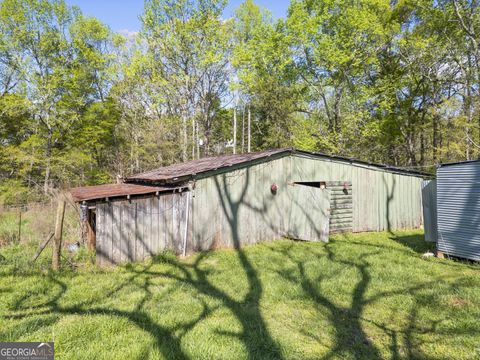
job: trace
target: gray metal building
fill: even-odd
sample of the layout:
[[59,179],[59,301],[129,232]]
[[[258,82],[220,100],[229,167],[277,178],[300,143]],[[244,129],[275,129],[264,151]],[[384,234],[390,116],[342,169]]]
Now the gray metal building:
[[169,166],[126,178],[125,183],[73,189],[71,195],[91,213],[85,219],[91,219],[97,256],[99,265],[140,260],[167,249],[179,254],[222,247],[236,247],[284,237],[315,241],[328,241],[328,232],[347,231],[379,231],[421,227],[423,223],[421,185],[425,174],[352,159],[290,149],[281,149],[254,153],[206,158]]
[[480,260],[480,167],[480,160],[455,163],[443,164],[437,170],[437,220],[438,224],[437,241],[437,249],[446,254],[474,260]]

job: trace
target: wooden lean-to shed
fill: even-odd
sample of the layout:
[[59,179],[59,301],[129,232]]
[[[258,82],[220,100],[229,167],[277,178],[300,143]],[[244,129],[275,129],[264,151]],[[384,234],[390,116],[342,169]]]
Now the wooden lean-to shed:
[[328,241],[329,232],[350,231],[379,231],[422,227],[422,215],[421,183],[425,174],[347,158],[289,149],[278,149],[254,153],[205,158],[164,167],[127,178],[124,184],[107,185],[72,189],[73,198],[82,205],[96,239],[97,262],[101,265],[141,260],[167,249],[182,254],[222,247],[236,247],[284,237],[313,241]]

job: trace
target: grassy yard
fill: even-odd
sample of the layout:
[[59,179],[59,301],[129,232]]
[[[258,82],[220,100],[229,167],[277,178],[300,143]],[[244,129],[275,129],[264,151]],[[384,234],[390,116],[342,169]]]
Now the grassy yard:
[[419,231],[412,232],[351,234],[332,237],[329,244],[297,242],[282,240],[245,248],[241,251],[224,250],[200,254],[181,260],[169,254],[162,255],[148,263],[107,270],[88,269],[75,272],[67,271],[59,274],[22,271],[9,265],[16,252],[7,248],[0,251],[5,257],[0,268],[0,341],[55,341],[57,359],[156,359],[160,358],[197,359],[319,359],[323,358],[368,359],[382,358],[471,359],[480,358],[480,265],[450,260],[422,259],[421,255],[428,247]]

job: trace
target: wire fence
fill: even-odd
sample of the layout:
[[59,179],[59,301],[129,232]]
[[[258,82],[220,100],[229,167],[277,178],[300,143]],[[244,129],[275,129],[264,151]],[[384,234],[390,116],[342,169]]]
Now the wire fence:
[[44,207],[49,207],[53,206],[54,202],[53,200],[49,200],[51,201],[39,202],[24,203],[16,204],[10,204],[6,205],[4,204],[0,205],[0,212],[3,211],[21,211],[25,212],[29,210]]

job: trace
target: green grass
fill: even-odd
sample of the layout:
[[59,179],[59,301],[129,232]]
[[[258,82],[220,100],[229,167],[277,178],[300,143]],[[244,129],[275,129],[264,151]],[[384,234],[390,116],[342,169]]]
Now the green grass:
[[[480,266],[472,263],[437,259],[422,259],[421,255],[428,247],[419,231],[410,232],[353,234],[332,237],[330,244],[297,242],[283,240],[246,247],[242,251],[224,250],[200,254],[182,260],[166,253],[147,263],[106,270],[94,269],[60,273],[18,272],[13,274],[10,266],[0,266],[0,341],[54,341],[57,359],[142,359],[174,358],[185,359],[319,359],[323,358],[366,359],[383,358],[471,359],[480,358]],[[3,250],[8,264],[14,253]]]

